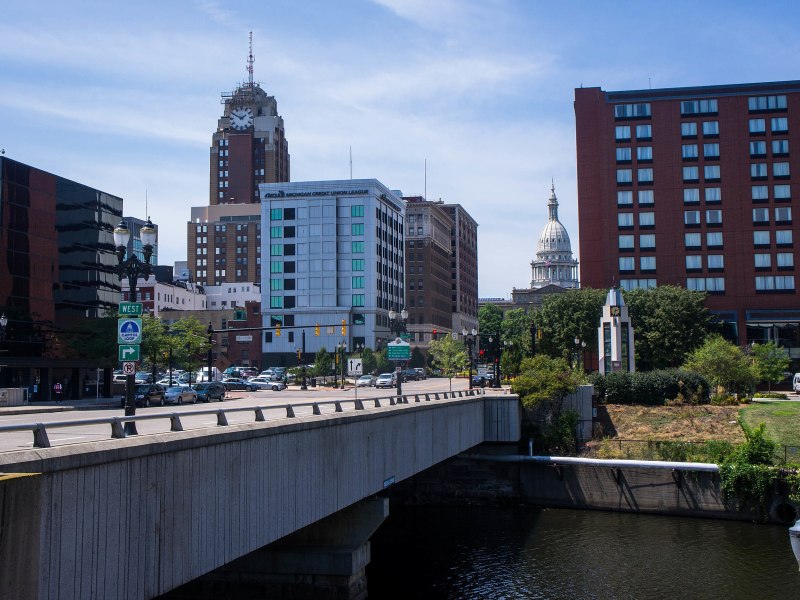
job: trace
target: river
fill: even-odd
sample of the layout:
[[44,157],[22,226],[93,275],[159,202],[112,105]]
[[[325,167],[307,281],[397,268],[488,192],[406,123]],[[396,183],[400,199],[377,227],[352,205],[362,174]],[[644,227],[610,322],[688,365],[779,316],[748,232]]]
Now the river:
[[370,598],[500,600],[523,599],[589,599],[796,600],[800,598],[800,574],[790,545],[787,527],[739,522],[592,511],[527,508],[403,507],[392,505],[392,513],[372,538],[372,560],[367,572]]

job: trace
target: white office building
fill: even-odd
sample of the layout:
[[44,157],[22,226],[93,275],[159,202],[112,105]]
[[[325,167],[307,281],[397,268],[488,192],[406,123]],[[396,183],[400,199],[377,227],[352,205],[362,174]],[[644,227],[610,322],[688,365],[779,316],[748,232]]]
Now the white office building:
[[[392,191],[375,179],[260,184],[261,201],[262,313],[265,330],[263,341],[264,361],[273,364],[297,364],[297,350],[305,350],[304,360],[311,362],[316,351],[323,347],[332,352],[344,343],[348,352],[363,347],[378,349],[392,337],[388,316],[389,310],[400,311],[405,305],[404,282],[404,203],[400,192]],[[280,323],[282,333],[278,337],[276,326]]]

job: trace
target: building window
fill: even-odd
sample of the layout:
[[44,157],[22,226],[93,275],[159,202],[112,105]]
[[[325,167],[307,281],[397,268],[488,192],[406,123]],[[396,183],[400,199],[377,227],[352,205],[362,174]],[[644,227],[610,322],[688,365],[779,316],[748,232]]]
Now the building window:
[[707,121],[702,123],[703,135],[706,137],[715,137],[719,135],[719,121]]
[[635,263],[633,257],[619,257],[619,269],[621,272],[630,271],[635,271]]
[[724,255],[718,254],[707,255],[707,266],[710,271],[720,271],[724,269]]
[[618,205],[622,206],[627,205],[633,205],[633,191],[617,191],[617,197]]
[[354,205],[352,206],[351,207],[351,217],[364,217],[364,205]]
[[778,118],[771,118],[771,131],[774,133],[783,133],[788,131],[788,118],[784,117]]
[[777,223],[786,224],[790,224],[792,220],[791,207],[777,207],[774,209],[775,221]]
[[709,144],[704,144],[703,149],[704,147],[704,158],[711,159],[719,158],[720,154],[719,147],[719,143],[713,143]]
[[791,199],[791,190],[790,185],[781,184],[779,185],[774,185],[773,189],[774,199],[777,201],[783,201]]
[[772,140],[772,150],[773,156],[781,156],[781,157],[789,155],[789,140]]
[[685,160],[696,160],[698,157],[698,144],[683,144],[682,147],[682,158]]
[[722,211],[717,209],[712,210],[706,210],[706,225],[722,225]]
[[641,183],[653,183],[653,168],[639,168],[637,174],[637,181]]
[[618,184],[632,184],[632,169],[617,169],[616,176],[616,180]]
[[362,223],[355,223],[351,224],[351,235],[356,236],[363,236],[364,234],[364,224]]
[[721,171],[719,165],[705,165],[704,168],[704,177],[705,181],[719,181],[721,177]]
[[631,162],[632,158],[632,153],[630,147],[616,147],[616,161],[620,163],[627,163]]
[[765,292],[776,291],[774,292],[790,291],[795,289],[794,280],[794,276],[757,276],[755,279],[755,283],[756,291]]
[[690,167],[683,167],[683,181],[688,182],[692,181],[694,182],[699,181],[699,168],[696,166],[692,166]]
[[767,270],[771,268],[771,255],[767,253],[758,253],[754,255],[754,268],[761,270]]
[[365,306],[365,294],[352,294],[352,307],[361,307]]
[[749,119],[749,132],[752,134],[764,134],[766,131],[766,124],[765,119]]
[[621,250],[632,250],[634,247],[634,235],[618,235],[618,248]]
[[651,113],[651,108],[649,103],[637,103],[635,104],[622,104],[614,106],[614,110],[615,118],[620,119],[627,119],[649,117]]
[[282,238],[283,236],[283,228],[280,226],[274,226],[270,227],[270,237],[273,238]]
[[653,250],[656,246],[656,239],[655,234],[640,234],[639,239],[639,244],[640,250]]
[[716,203],[721,202],[721,188],[717,187],[710,187],[705,189],[705,203]]
[[693,138],[697,137],[697,122],[685,122],[681,124],[681,136],[685,138]]
[[637,148],[637,160],[640,162],[651,162],[653,159],[652,146],[641,146]]
[[351,267],[352,271],[357,272],[365,270],[365,259],[352,259],[351,263]]
[[776,264],[779,269],[786,268],[793,268],[793,253],[776,253]]
[[771,243],[770,240],[770,231],[753,231],[753,241],[755,247],[769,247]]
[[633,213],[629,213],[618,213],[618,228],[633,228]]
[[757,111],[782,110],[787,108],[787,97],[784,95],[777,95],[773,96],[768,96],[748,97],[748,107],[749,111]]
[[687,188],[683,190],[683,201],[688,204],[695,203],[699,203],[700,197],[699,188]]
[[686,248],[697,248],[701,247],[701,233],[684,233],[685,245]]
[[766,141],[753,141],[749,143],[750,149],[750,157],[765,157],[767,153],[766,145]]
[[270,279],[270,289],[273,291],[281,291],[283,288],[283,280],[281,279]]
[[641,125],[636,125],[636,136],[638,140],[647,140],[652,139],[652,128],[650,124],[645,124]]
[[364,253],[364,242],[362,241],[354,241],[352,242],[351,243],[351,252],[354,253]]
[[780,162],[776,163],[773,163],[773,176],[776,178],[788,178],[790,175],[790,167],[788,162]]
[[767,167],[766,163],[751,163],[750,168],[751,174],[751,178],[756,179],[763,179],[767,177]]
[[708,99],[704,100],[695,100],[681,101],[681,115],[708,114],[718,112],[717,103],[717,99]]
[[270,307],[273,308],[283,308],[283,297],[281,296],[271,296],[270,299]]
[[751,197],[753,201],[757,202],[761,202],[768,201],[769,197],[768,190],[768,186],[764,185],[758,186],[751,186]]
[[640,258],[640,270],[643,272],[651,272],[656,270],[656,256],[644,256]]
[[654,190],[638,190],[638,205],[650,205],[654,204]]
[[364,287],[364,282],[365,280],[363,276],[353,276],[351,281],[353,290],[354,289],[363,289]]
[[702,259],[701,255],[687,255],[685,258],[685,265],[687,271],[698,271],[702,269]]
[[699,226],[701,222],[700,219],[700,211],[696,210],[692,210],[690,211],[684,211],[684,224],[687,226]]
[[273,256],[282,256],[283,254],[283,245],[279,244],[271,244],[270,247],[270,255]]
[[706,232],[706,247],[710,248],[714,247],[715,248],[723,246],[723,237],[722,232]]
[[615,126],[615,139],[618,141],[627,141],[631,139],[631,130],[630,126]]
[[651,228],[655,226],[654,216],[654,212],[649,211],[645,212],[639,212],[639,226],[643,228]]
[[699,277],[697,278],[687,278],[687,289],[693,291],[705,291],[711,293],[723,293],[725,289],[725,285],[724,278],[720,277],[707,277],[705,278]]
[[792,230],[778,230],[775,232],[776,236],[776,244],[780,247],[792,246]]
[[279,208],[272,208],[270,211],[270,220],[282,220],[283,218],[283,209]]

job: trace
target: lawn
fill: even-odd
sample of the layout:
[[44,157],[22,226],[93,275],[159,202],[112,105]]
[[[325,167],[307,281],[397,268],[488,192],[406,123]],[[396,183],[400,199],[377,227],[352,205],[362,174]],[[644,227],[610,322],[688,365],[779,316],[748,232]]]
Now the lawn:
[[753,403],[741,409],[740,414],[749,426],[755,427],[762,422],[766,424],[766,432],[768,436],[779,444],[790,446],[800,446],[800,402],[774,402],[770,403]]

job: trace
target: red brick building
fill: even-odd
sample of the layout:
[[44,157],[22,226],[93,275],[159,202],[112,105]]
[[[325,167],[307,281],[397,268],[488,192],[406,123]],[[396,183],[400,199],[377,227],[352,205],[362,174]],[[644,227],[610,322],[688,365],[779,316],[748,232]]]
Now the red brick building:
[[726,335],[740,344],[772,340],[789,349],[795,365],[800,356],[800,311],[795,278],[797,223],[793,223],[793,200],[800,195],[800,81],[608,92],[595,88],[575,89],[581,287],[606,288],[616,284],[624,289],[669,284],[709,293],[707,305],[724,321]]

